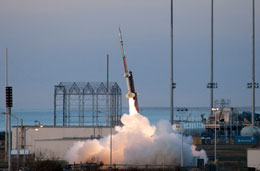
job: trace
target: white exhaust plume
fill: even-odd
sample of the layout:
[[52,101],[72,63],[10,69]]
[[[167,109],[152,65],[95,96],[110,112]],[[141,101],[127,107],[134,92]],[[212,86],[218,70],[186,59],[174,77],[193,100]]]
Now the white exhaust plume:
[[[129,101],[129,109],[130,115],[124,114],[121,119],[123,126],[121,127],[115,127],[117,133],[113,135],[113,163],[120,164],[131,164],[135,165],[140,164],[148,164],[159,165],[163,164],[168,165],[180,165],[181,147],[181,135],[175,131],[169,121],[163,120],[159,121],[155,126],[150,124],[149,119],[136,112],[134,104],[134,100],[130,98]],[[91,140],[76,142],[67,152],[65,157],[68,162],[73,163],[92,161],[101,161],[104,163],[109,163],[110,159],[110,146],[109,135],[99,140]],[[183,143],[184,165],[189,166],[194,165],[194,157],[202,158],[206,164],[208,159],[205,150],[196,151],[196,147],[192,144],[192,137],[184,137]]]

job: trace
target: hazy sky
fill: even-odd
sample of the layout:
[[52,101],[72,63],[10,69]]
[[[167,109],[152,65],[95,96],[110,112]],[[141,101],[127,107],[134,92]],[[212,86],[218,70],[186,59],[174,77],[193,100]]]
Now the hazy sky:
[[[14,109],[53,108],[53,100],[54,86],[63,81],[106,81],[106,53],[110,54],[110,81],[117,81],[125,95],[126,87],[117,28],[120,23],[124,42],[128,67],[133,71],[136,89],[140,93],[139,100],[140,106],[169,106],[170,36],[170,0],[42,0],[38,1],[32,0],[0,0],[0,108],[4,107],[4,62],[5,48],[9,47],[9,83],[14,87]],[[210,45],[210,0],[174,0],[174,80],[177,84],[174,96],[175,106],[209,106],[209,89],[205,88],[209,81]],[[252,0],[215,0],[214,13],[214,81],[220,85],[214,92],[215,99],[223,98],[230,99],[233,106],[251,106],[251,90],[247,89],[246,83],[251,81],[251,4]],[[260,83],[260,1],[256,0],[256,81]],[[256,105],[260,107],[260,90],[256,90]],[[123,96],[124,106],[128,101]]]

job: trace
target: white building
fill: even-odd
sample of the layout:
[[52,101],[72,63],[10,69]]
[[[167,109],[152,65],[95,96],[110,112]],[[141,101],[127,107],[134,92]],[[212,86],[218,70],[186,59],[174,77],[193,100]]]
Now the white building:
[[[59,126],[61,127],[53,126],[45,126],[40,128],[33,126],[28,126],[18,127],[18,138],[17,135],[17,128],[15,125],[12,129],[12,149],[17,150],[21,149],[20,155],[22,154],[23,149],[28,150],[30,154],[35,154],[36,156],[43,155],[44,157],[51,158],[64,159],[65,154],[68,150],[73,144],[75,142],[80,141],[84,141],[95,138],[100,138],[110,134],[110,127],[104,127],[106,126],[99,127],[95,126],[95,127],[90,126],[88,127],[67,127]],[[114,127],[112,130],[114,134],[115,132]]]
[[248,149],[247,152],[247,166],[251,168],[256,168],[254,169],[260,170],[260,158],[259,160],[260,154],[260,149]]

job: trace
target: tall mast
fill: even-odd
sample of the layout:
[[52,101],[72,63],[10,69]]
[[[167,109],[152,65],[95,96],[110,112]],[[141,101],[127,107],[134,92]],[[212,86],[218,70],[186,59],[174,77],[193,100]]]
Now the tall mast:
[[108,100],[109,94],[109,56],[107,53],[107,79],[106,94],[106,124],[108,127],[109,115],[109,102],[108,104],[109,98]]
[[255,90],[256,86],[255,79],[255,0],[252,0],[252,118],[251,125],[254,126],[255,124],[255,115],[254,117],[255,111]]
[[210,114],[212,114],[213,102],[213,21],[214,19],[213,14],[214,16],[213,0],[211,0],[211,34],[210,49],[210,81],[211,85],[210,90]]
[[[8,111],[6,106],[5,123],[5,160],[9,159],[8,158],[8,117],[7,113]],[[5,87],[9,86],[8,85],[8,50],[6,47],[5,52]]]
[[173,91],[175,87],[176,89],[176,83],[173,82],[173,0],[171,0],[171,16],[170,21],[171,25],[170,42],[170,123],[173,124],[174,122],[174,108],[173,95]]

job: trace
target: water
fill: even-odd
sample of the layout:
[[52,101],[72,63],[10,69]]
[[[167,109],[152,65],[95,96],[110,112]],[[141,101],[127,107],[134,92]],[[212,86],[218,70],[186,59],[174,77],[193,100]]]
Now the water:
[[[20,119],[23,119],[23,124],[26,125],[35,125],[34,121],[36,120],[40,121],[41,124],[46,125],[53,125],[54,116],[53,115],[53,111],[49,110],[28,111],[24,110],[26,111],[18,111],[14,112],[16,116]],[[169,115],[170,111],[169,108],[163,107],[165,108],[159,107],[142,107],[144,108],[140,108],[140,113],[145,116],[149,119],[151,124],[155,124],[160,120],[169,120],[170,116]],[[203,107],[196,107],[198,108],[192,107],[194,108],[188,108],[187,112],[177,112],[175,107],[174,116],[175,114],[174,120],[181,120],[181,116],[183,113],[183,120],[193,121],[200,122],[201,120],[201,114],[205,114],[205,118],[207,118],[209,113],[209,108]],[[1,114],[0,117],[0,131],[3,131],[5,128],[5,115]],[[238,108],[239,112],[241,113],[244,111],[251,111],[250,107],[245,107],[243,108]],[[17,120],[13,118],[12,119],[12,125],[16,125],[17,124]],[[126,107],[122,109],[123,113],[129,113],[127,108]],[[256,113],[260,113],[260,107],[256,107]]]

